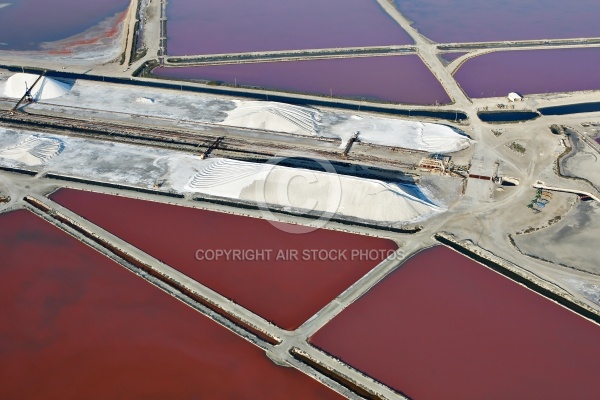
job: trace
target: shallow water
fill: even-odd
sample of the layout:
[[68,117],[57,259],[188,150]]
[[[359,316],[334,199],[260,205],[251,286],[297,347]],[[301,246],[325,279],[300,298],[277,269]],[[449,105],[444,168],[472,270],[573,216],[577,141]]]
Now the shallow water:
[[574,0],[570,1],[554,0],[537,1],[507,0],[500,2],[473,0],[422,0],[418,1],[406,0],[393,0],[398,8],[409,20],[414,21],[414,25],[420,33],[433,40],[440,43],[516,40],[550,39],[590,37],[600,37],[600,26],[597,22],[597,17],[600,13],[600,3],[596,0]]
[[589,48],[585,49],[564,49],[521,51],[510,51],[487,54],[470,59],[463,64],[455,74],[456,79],[469,96],[474,98],[504,96],[513,91],[524,94],[563,92],[600,89],[600,75],[597,71],[600,64],[600,48]]
[[450,99],[441,85],[417,55],[403,55],[401,56],[387,56],[299,61],[225,65],[215,66],[171,68],[157,68],[152,72],[159,76],[180,79],[193,79],[215,81],[247,86],[254,86],[271,89],[338,97],[412,104],[422,104],[449,103]]
[[9,6],[0,9],[0,46],[0,50],[39,50],[42,42],[52,42],[68,38],[81,33],[107,19],[126,10],[129,5],[129,0],[107,0],[91,2],[71,0],[21,0],[11,2]]
[[222,399],[257,398],[274,399],[337,399],[341,397],[316,381],[290,368],[278,367],[268,359],[261,350],[81,243],[26,210],[0,215],[0,250],[2,257],[0,269],[0,378],[2,397],[9,399],[56,398],[67,399],[148,399],[153,398],[186,399],[199,398]]
[[375,0],[262,0],[258,1],[236,0],[223,1],[219,0],[179,0],[167,2],[167,54],[172,55],[187,55],[277,50],[310,49],[344,47],[409,44],[413,41],[400,26],[380,8]]
[[[397,247],[393,241],[335,231],[319,230],[304,234],[293,234],[282,231],[265,220],[103,194],[67,189],[62,189],[51,196],[53,200],[73,210],[84,217],[192,278],[254,312],[286,329],[294,329],[308,319],[376,265],[383,258],[379,256],[352,257],[352,251],[393,250]],[[217,250],[230,251],[244,251],[239,257],[215,254]]]
[[589,321],[448,248],[441,246],[418,253],[360,299],[351,305],[311,338],[311,342],[349,364],[415,399],[504,399],[509,398],[532,399],[595,399],[600,391],[600,367],[597,361],[600,357],[600,327]]

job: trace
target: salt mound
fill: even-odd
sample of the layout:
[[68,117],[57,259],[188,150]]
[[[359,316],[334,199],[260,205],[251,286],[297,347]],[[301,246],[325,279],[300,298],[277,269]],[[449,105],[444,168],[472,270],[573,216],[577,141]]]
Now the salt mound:
[[471,140],[465,135],[460,133],[455,129],[449,126],[435,123],[420,122],[378,117],[364,117],[360,119],[352,118],[340,124],[333,126],[332,132],[342,139],[342,148],[355,131],[360,131],[359,140],[363,142],[387,146],[397,147],[431,153],[449,153],[462,150],[470,146]]
[[0,150],[0,158],[11,159],[31,166],[35,166],[43,164],[47,162],[62,152],[64,145],[62,141],[56,138],[42,138],[36,135],[32,135],[15,145]]
[[468,148],[471,144],[471,139],[456,129],[446,125],[372,116],[363,116],[353,115],[343,118],[336,114],[321,111],[312,108],[275,102],[251,101],[237,101],[237,107],[229,112],[227,118],[219,124],[255,129],[309,136],[338,137],[342,140],[341,149],[345,146],[347,141],[358,131],[361,142],[433,153],[451,153]]
[[340,215],[369,221],[390,223],[417,222],[443,210],[421,194],[416,185],[396,185],[376,180],[338,175],[330,173],[225,159],[209,159],[203,166],[188,182],[184,189],[194,192],[264,204],[272,205],[302,212],[313,210],[319,213],[336,213]]
[[[55,98],[62,96],[69,92],[71,88],[71,85],[48,77],[43,77],[35,86],[31,91],[34,100],[43,100]],[[31,88],[34,83],[38,79],[39,75],[23,73],[17,73],[8,78],[4,90],[4,95],[13,98],[20,98],[25,94],[26,88]]]
[[135,101],[139,103],[146,104],[154,104],[154,99],[145,97],[137,97]]
[[320,111],[306,107],[290,105],[285,103],[254,101],[240,101],[235,109],[228,112],[228,117],[219,124],[241,127],[304,135],[315,135],[319,132]]

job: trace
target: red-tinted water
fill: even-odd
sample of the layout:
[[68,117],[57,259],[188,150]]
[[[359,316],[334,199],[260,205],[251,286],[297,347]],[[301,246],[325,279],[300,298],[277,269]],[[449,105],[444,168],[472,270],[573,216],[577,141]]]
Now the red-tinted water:
[[294,370],[277,366],[267,359],[262,351],[151,285],[27,211],[18,211],[0,216],[0,251],[2,255],[0,266],[0,397],[8,399],[142,399],[223,399],[260,398],[273,399],[342,398],[324,386]]
[[311,342],[340,358],[362,371],[416,399],[596,399],[600,390],[600,327],[461,255],[445,247],[439,247],[420,252],[329,323],[312,338]]
[[417,1],[395,0],[396,5],[407,18],[414,22],[414,26],[424,35],[433,40],[441,43],[484,41],[595,37],[600,37],[600,27],[597,22],[597,15],[600,15],[600,3],[596,0],[573,0],[569,1],[555,0],[536,1],[506,0],[499,2],[472,0],[423,0]]
[[424,104],[447,103],[450,99],[441,85],[416,54],[402,56],[388,56],[264,63],[244,64],[197,67],[165,68],[157,68],[152,72],[159,76],[182,79],[197,79],[221,81],[231,84],[245,85],[338,97],[350,97],[358,99],[373,99],[399,103]]
[[[263,220],[96,193],[66,189],[62,189],[51,196],[53,200],[65,206],[144,251],[263,317],[287,329],[294,329],[308,319],[382,260],[381,254],[362,255],[353,252],[375,249],[385,251],[395,249],[393,241],[332,231],[320,230],[305,234],[286,233]],[[236,258],[232,253],[217,257],[217,250],[245,251]],[[332,252],[313,255],[312,250]]]
[[0,9],[0,50],[37,50],[42,42],[51,42],[61,40],[81,33],[106,19],[126,10],[129,5],[130,0],[107,0],[90,2],[74,0],[22,0],[17,2],[7,1],[10,5]]
[[243,0],[204,0],[200,2],[193,0],[168,1],[167,8],[167,54],[172,55],[185,55],[278,50],[330,48],[354,46],[369,46],[403,44],[409,44],[413,41],[400,26],[380,8],[374,0],[302,0],[262,0],[258,2]]
[[513,91],[525,94],[588,90],[600,90],[600,76],[597,72],[597,67],[600,63],[600,48],[589,48],[587,49],[562,49],[527,51],[512,51],[491,53],[470,59],[463,64],[455,74],[456,79],[470,97],[481,97],[504,96]]
[[81,35],[77,35],[65,40],[42,45],[43,49],[50,54],[71,54],[76,53],[80,48],[82,52],[92,50],[96,46],[101,46],[111,40],[114,40],[120,32],[122,24],[127,16],[127,10],[118,14],[110,20],[104,20],[101,24],[94,27],[95,31],[87,31]]

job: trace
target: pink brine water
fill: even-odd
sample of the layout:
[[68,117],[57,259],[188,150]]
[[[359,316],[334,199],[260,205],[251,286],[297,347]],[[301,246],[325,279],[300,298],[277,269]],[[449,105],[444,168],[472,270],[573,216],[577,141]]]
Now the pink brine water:
[[0,250],[2,257],[0,268],[0,371],[1,397],[11,399],[55,398],[68,399],[160,398],[179,399],[206,398],[215,399],[263,398],[270,399],[337,399],[341,397],[316,381],[292,369],[279,367],[266,358],[262,351],[119,265],[27,211],[18,211],[0,215]]
[[263,88],[362,100],[375,100],[388,102],[414,104],[425,104],[448,103],[450,99],[441,85],[418,56],[414,55],[363,57],[353,58],[243,64],[197,67],[157,68],[152,72],[159,76],[180,79],[199,79],[213,81],[220,81],[231,84],[262,87]]
[[319,230],[306,234],[287,233],[265,220],[103,194],[67,189],[62,189],[50,197],[55,201],[69,208],[96,224],[228,298],[286,329],[295,329],[378,264],[391,251],[396,250],[396,244],[389,240],[327,230]]
[[600,327],[589,321],[446,247],[436,247],[417,254],[356,302],[351,305],[311,338],[311,342],[363,372],[415,399],[567,399],[595,399],[600,391],[600,363]]
[[275,50],[315,49],[326,48],[372,46],[409,44],[413,41],[400,26],[373,0],[302,0],[262,0],[258,1],[236,0],[223,1],[219,0],[178,0],[167,2],[167,54],[175,56],[201,54],[213,54]]

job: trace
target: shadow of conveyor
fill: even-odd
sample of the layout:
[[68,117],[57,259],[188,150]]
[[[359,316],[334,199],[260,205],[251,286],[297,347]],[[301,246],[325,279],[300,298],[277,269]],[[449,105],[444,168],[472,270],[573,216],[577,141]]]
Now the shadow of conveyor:
[[300,168],[322,172],[333,172],[333,171],[324,169],[323,165],[331,166],[336,174],[371,179],[381,180],[387,182],[394,182],[404,184],[416,184],[415,177],[411,175],[398,170],[384,168],[352,163],[348,163],[337,161],[304,157],[281,157],[272,161],[278,165],[295,168]]

